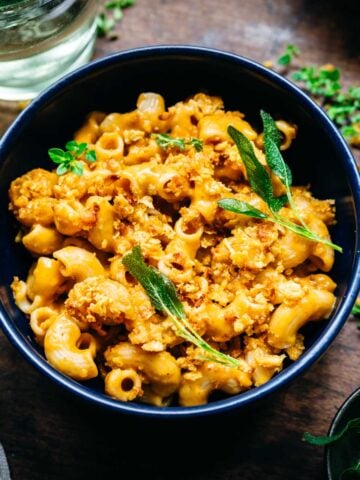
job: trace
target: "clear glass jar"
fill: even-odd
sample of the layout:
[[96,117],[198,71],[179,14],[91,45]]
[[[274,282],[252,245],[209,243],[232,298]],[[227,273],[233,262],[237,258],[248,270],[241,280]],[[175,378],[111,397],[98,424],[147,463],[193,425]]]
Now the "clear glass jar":
[[87,62],[90,58],[92,53],[96,35],[96,19],[98,11],[98,0],[6,0],[0,2],[0,99],[9,100],[26,100],[31,99],[47,86],[63,75]]

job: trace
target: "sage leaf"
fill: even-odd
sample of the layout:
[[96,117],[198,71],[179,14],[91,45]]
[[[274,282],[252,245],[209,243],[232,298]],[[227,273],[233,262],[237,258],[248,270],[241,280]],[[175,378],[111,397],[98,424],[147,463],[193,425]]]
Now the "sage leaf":
[[229,126],[227,130],[229,135],[236,145],[246,169],[247,174],[250,185],[254,192],[258,194],[267,204],[271,204],[273,197],[273,189],[270,176],[264,166],[259,161],[256,156],[252,145],[245,135],[232,126]]
[[264,219],[268,217],[268,215],[246,202],[231,198],[224,198],[218,201],[219,206],[224,209],[238,214],[243,214],[251,217],[260,219]]
[[153,267],[146,264],[143,257],[140,246],[137,246],[133,248],[132,252],[123,257],[122,262],[128,270],[139,282],[147,293],[152,304],[155,309],[160,311],[164,311],[169,314],[181,318],[185,318],[185,313],[182,304],[178,298],[175,286],[165,275]]
[[310,444],[320,446],[324,446],[335,442],[342,438],[346,433],[350,431],[354,431],[360,434],[360,418],[354,418],[348,422],[344,428],[339,432],[330,436],[316,436],[306,431],[303,436],[303,440]]
[[234,368],[238,368],[242,366],[247,369],[246,364],[240,360],[236,359],[217,350],[212,347],[194,330],[187,320],[183,306],[177,295],[175,285],[163,274],[153,267],[146,264],[143,257],[140,246],[135,246],[130,253],[123,257],[122,262],[127,269],[142,286],[147,294],[154,308],[169,315],[177,329],[178,334],[204,351],[205,355],[198,357],[204,360],[213,361]]

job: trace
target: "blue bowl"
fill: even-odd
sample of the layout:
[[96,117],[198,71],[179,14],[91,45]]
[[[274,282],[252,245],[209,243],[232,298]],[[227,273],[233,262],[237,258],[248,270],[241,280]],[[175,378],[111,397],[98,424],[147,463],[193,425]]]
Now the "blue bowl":
[[[325,352],[344,324],[358,293],[360,281],[360,266],[357,234],[360,216],[360,182],[357,167],[348,147],[336,128],[324,113],[308,96],[286,79],[250,60],[230,53],[210,49],[187,46],[156,46],[136,49],[118,53],[91,63],[66,76],[48,89],[27,107],[8,130],[0,144],[0,197],[2,214],[0,218],[0,245],[2,253],[0,260],[0,323],[6,335],[23,356],[50,379],[81,398],[118,412],[156,417],[188,417],[218,413],[249,405],[271,394],[305,371]],[[295,184],[309,184],[317,198],[332,198],[336,199],[338,223],[331,232],[334,242],[343,246],[344,254],[337,254],[332,276],[338,284],[336,306],[329,321],[318,322],[306,327],[306,350],[301,357],[264,385],[241,394],[195,407],[171,407],[161,408],[140,404],[115,401],[103,393],[101,381],[93,381],[81,384],[56,371],[46,360],[41,349],[34,340],[27,320],[14,303],[9,285],[15,275],[24,278],[30,263],[30,258],[23,248],[14,242],[17,227],[8,209],[7,193],[11,180],[36,167],[51,168],[46,151],[55,145],[63,145],[83,121],[87,113],[93,110],[106,111],[128,111],[134,108],[138,94],[144,91],[153,91],[162,94],[168,106],[199,91],[221,96],[224,100],[226,109],[245,112],[250,123],[259,126],[259,112],[261,108],[270,112],[275,116],[290,120],[299,126],[298,137],[288,154],[288,160],[294,173]]]

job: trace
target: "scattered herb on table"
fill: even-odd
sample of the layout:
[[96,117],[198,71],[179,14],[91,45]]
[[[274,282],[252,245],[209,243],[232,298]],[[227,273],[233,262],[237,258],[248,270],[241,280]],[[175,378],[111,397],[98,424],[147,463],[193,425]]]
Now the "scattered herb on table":
[[223,353],[210,346],[192,327],[187,320],[183,305],[177,295],[175,286],[170,279],[155,268],[146,264],[143,257],[140,246],[135,246],[131,252],[123,257],[122,262],[127,269],[136,280],[141,284],[148,296],[154,308],[168,315],[175,325],[177,330],[177,334],[185,340],[194,344],[206,353],[200,358],[202,359],[223,364],[229,367],[238,368],[242,365],[239,360]]
[[162,133],[160,134],[154,134],[156,141],[161,148],[165,150],[165,149],[175,147],[181,150],[185,150],[189,146],[193,146],[197,152],[202,151],[203,147],[203,143],[200,139],[194,138],[189,139],[191,140],[186,140],[183,138],[174,138],[166,134]]
[[300,54],[300,50],[296,45],[292,44],[287,44],[285,47],[284,51],[281,55],[277,60],[277,63],[280,65],[286,66],[290,65],[294,57],[299,55]]
[[303,67],[293,73],[292,78],[297,81],[303,83],[306,90],[314,96],[319,97],[326,97],[324,98],[332,97],[341,90],[341,84],[339,83],[341,75],[340,70],[331,65],[327,65],[322,67],[317,67],[313,66],[307,67]]
[[[268,113],[261,111],[264,128],[264,139],[265,155],[267,163],[274,174],[278,176],[285,188],[286,194],[279,197],[275,197],[272,183],[270,175],[267,170],[259,161],[256,156],[252,145],[245,135],[232,126],[228,126],[228,133],[236,145],[246,169],[249,182],[252,190],[262,198],[266,203],[270,211],[270,215],[261,211],[250,204],[233,198],[224,198],[218,201],[218,205],[224,209],[235,213],[247,215],[254,218],[263,219],[276,223],[292,231],[298,235],[307,239],[325,244],[342,253],[341,247],[319,236],[307,227],[297,210],[293,201],[290,188],[292,183],[292,177],[290,169],[283,159],[279,148],[280,144],[280,134],[272,117]],[[292,222],[278,213],[279,211],[287,202],[301,225]]]
[[352,309],[352,312],[351,312],[354,317],[356,317],[357,321],[357,328],[360,329],[360,299],[359,297],[357,303],[355,304]]
[[277,60],[278,65],[286,68],[281,73],[288,75],[313,97],[316,102],[322,106],[328,115],[339,128],[344,136],[353,147],[360,147],[360,86],[352,86],[345,91],[341,82],[341,70],[330,64],[319,66],[313,65],[300,67],[299,69],[290,71],[294,57],[300,56],[300,49],[291,43],[285,47],[283,54]]
[[48,155],[53,162],[58,165],[56,172],[58,175],[62,175],[70,171],[71,172],[79,176],[83,175],[83,163],[79,160],[81,156],[87,161],[91,163],[96,162],[96,153],[94,150],[90,150],[87,143],[79,143],[73,140],[66,143],[65,150],[58,148],[52,148],[48,150]]
[[104,8],[102,12],[98,15],[97,20],[97,37],[103,37],[107,36],[111,39],[115,39],[117,35],[110,35],[117,23],[121,21],[123,17],[123,10],[135,4],[135,0],[111,0],[104,3]]

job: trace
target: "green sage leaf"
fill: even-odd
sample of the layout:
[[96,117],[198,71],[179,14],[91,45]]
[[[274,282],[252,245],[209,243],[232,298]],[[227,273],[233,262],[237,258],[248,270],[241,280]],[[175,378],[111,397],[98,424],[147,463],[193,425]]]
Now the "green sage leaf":
[[264,132],[264,144],[267,163],[271,169],[280,179],[285,186],[289,189],[292,183],[292,175],[290,169],[283,159],[283,158],[279,149],[281,142],[281,135],[271,115],[261,109],[260,113],[263,122]]
[[146,264],[142,255],[141,248],[137,246],[133,248],[132,252],[123,257],[122,262],[128,270],[139,282],[147,293],[152,304],[156,310],[162,311],[180,318],[185,318],[185,313],[182,304],[178,298],[174,284],[164,275],[153,267]]
[[339,432],[330,436],[317,436],[313,435],[306,431],[303,436],[303,440],[310,444],[320,446],[324,446],[335,442],[342,438],[346,433],[350,431],[354,431],[360,434],[360,418],[354,418],[348,422],[344,428]]
[[231,198],[224,198],[218,201],[219,206],[224,209],[238,214],[241,214],[260,219],[265,219],[269,216],[246,202]]
[[256,156],[252,145],[245,135],[232,126],[229,126],[227,132],[236,145],[246,169],[249,182],[251,187],[266,203],[270,205],[273,198],[273,189],[270,176],[263,165],[259,161]]
[[239,368],[242,364],[242,362],[211,347],[191,326],[186,319],[185,311],[182,304],[177,295],[175,285],[163,274],[153,267],[146,264],[143,257],[140,246],[135,246],[131,252],[123,257],[122,262],[127,269],[138,281],[143,287],[155,309],[167,313],[172,320],[177,329],[178,334],[191,343],[204,350],[205,354],[201,359],[217,362],[233,368]]

